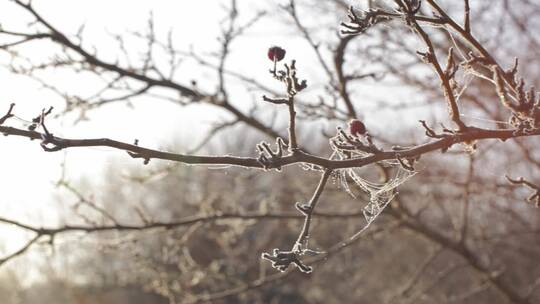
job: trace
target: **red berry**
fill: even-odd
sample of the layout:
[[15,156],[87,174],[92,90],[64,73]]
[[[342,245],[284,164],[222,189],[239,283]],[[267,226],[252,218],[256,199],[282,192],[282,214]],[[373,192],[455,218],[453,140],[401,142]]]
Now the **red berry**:
[[356,136],[361,135],[366,133],[366,127],[360,120],[354,119],[350,121],[349,122],[349,133],[354,136]]
[[267,52],[268,58],[272,61],[281,61],[285,56],[286,51],[282,48],[277,46],[273,46],[268,49],[268,54]]

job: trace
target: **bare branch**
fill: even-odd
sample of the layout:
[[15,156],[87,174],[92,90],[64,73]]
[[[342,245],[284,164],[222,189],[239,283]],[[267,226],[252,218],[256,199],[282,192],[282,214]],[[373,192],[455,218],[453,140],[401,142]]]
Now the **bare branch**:
[[522,177],[520,177],[517,179],[513,179],[506,175],[505,174],[506,179],[511,183],[517,185],[524,185],[534,191],[527,199],[528,202],[533,203],[534,203],[535,207],[540,207],[540,186],[537,185],[530,182],[526,180]]

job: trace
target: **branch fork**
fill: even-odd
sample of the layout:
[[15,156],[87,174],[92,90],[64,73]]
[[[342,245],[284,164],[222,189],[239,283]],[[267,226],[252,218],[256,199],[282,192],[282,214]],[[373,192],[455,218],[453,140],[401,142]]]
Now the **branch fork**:
[[8,119],[14,116],[14,114],[12,114],[13,109],[15,105],[15,103],[11,103],[8,111],[5,115],[0,118],[0,125],[1,125]]
[[[149,164],[150,158],[151,157],[146,156],[141,153],[131,152],[132,151],[127,151],[128,155],[132,157],[133,158],[141,158],[144,160],[143,163],[145,165]],[[134,141],[134,145],[137,146],[138,146],[139,141],[137,140],[139,139],[135,139]]]
[[278,171],[282,170],[281,169],[280,161],[283,156],[283,152],[287,147],[282,138],[278,137],[276,140],[276,147],[277,147],[275,151],[273,151],[268,143],[264,142],[259,143],[256,147],[259,152],[259,156],[257,160],[263,167],[266,171],[274,168]]
[[[50,133],[45,124],[45,117],[52,112],[53,107],[50,107],[48,111],[46,111],[43,109],[41,114],[39,117],[39,124],[42,128],[44,133],[40,135],[42,140],[40,145],[44,151],[49,152],[54,152],[59,151],[67,147],[67,146],[63,140],[55,137],[52,133]],[[37,117],[32,121],[36,122]],[[32,125],[28,128],[32,127]]]

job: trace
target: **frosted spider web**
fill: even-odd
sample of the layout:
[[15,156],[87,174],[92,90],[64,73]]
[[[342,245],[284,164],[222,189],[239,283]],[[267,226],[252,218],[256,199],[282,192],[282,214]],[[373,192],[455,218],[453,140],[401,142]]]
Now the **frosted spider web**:
[[[369,200],[363,208],[363,212],[365,223],[362,229],[349,238],[352,240],[356,238],[370,226],[397,194],[397,188],[418,172],[405,169],[398,160],[385,160],[378,163],[380,165],[393,171],[393,176],[389,176],[385,182],[373,182],[368,180],[362,176],[361,168],[349,168],[341,169],[336,171],[336,180],[343,189],[354,198],[358,198],[352,190],[347,179],[347,175],[351,179],[354,184],[358,186],[360,190],[369,196]],[[339,160],[350,159],[350,157],[346,158],[341,149],[334,147],[334,152],[331,156],[331,159]],[[363,158],[372,154],[361,151],[347,151],[347,153],[351,153],[353,158]]]

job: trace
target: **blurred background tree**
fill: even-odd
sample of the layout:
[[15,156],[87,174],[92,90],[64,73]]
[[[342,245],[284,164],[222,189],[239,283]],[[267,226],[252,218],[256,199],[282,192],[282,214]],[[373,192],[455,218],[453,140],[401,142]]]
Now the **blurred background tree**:
[[[6,251],[0,267],[0,295],[3,303],[323,303],[540,303],[540,214],[533,198],[540,162],[535,114],[529,117],[504,102],[505,96],[520,107],[519,80],[512,84],[511,69],[518,57],[518,73],[535,101],[539,83],[540,37],[538,33],[540,5],[531,0],[421,1],[377,1],[303,0],[254,4],[242,1],[210,2],[225,7],[220,16],[200,15],[201,24],[177,24],[192,30],[216,24],[221,33],[213,50],[202,50],[159,26],[159,20],[151,15],[144,30],[112,35],[111,42],[87,42],[84,29],[66,33],[40,10],[48,4],[17,1],[2,4],[34,22],[17,29],[2,21],[1,40],[5,66],[13,77],[29,77],[53,93],[43,102],[56,105],[55,112],[28,120],[16,106],[0,127],[3,133],[36,138],[49,148],[61,148],[66,154],[54,194],[61,207],[53,211],[61,217],[45,231],[22,219],[0,218],[3,224],[36,233],[20,250]],[[141,146],[150,144],[189,155],[233,155],[248,158],[270,170],[248,169],[224,161],[214,166],[188,166],[124,146],[133,158],[126,162],[126,154],[107,155],[106,174],[84,177],[75,161],[70,161],[70,144],[27,130],[32,127],[45,135],[44,118],[51,133],[62,132],[72,138],[94,137],[96,132],[75,133],[82,123],[90,130],[124,131],[124,142],[132,141],[138,130],[146,130]],[[313,195],[324,168],[302,157],[297,164],[281,167],[283,157],[274,162],[260,140],[272,142],[279,136],[289,144],[284,153],[292,153],[289,116],[284,106],[262,101],[261,95],[280,96],[294,97],[298,143],[304,152],[323,157],[366,158],[386,152],[398,153],[430,141],[457,140],[421,157],[386,158],[361,168],[338,170],[330,176],[315,212],[294,202],[306,202]],[[297,60],[299,78],[308,80],[308,88],[296,95],[279,87],[266,70],[273,68],[265,49],[273,44],[264,35],[279,38],[287,52],[285,61]],[[302,264],[280,273],[260,254],[299,243],[300,251],[291,250]],[[166,134],[182,139],[161,141],[159,123],[172,109],[195,117]],[[364,183],[384,187],[397,180],[399,187],[389,187],[379,215],[373,223],[365,212],[374,198]],[[360,119],[370,134],[348,140],[348,120]],[[508,135],[458,139],[475,134],[476,130],[510,130]],[[443,69],[455,62],[456,72],[441,78],[434,70],[433,54]],[[449,99],[445,80],[460,109],[454,118],[445,109]],[[308,244],[298,238],[304,221],[313,214]],[[42,45],[47,56],[33,58],[28,51]],[[466,35],[472,36],[491,57],[486,57]],[[356,146],[352,152],[336,148],[336,143]],[[143,113],[129,121],[128,107]],[[461,24],[462,33],[451,27],[448,17]],[[434,52],[427,51],[422,32],[428,37]],[[83,88],[68,85],[71,81],[86,82]],[[303,266],[314,268],[309,274],[297,270]],[[511,72],[498,71],[496,63]],[[530,187],[516,179],[523,176]],[[455,59],[445,62],[450,51]]]

